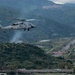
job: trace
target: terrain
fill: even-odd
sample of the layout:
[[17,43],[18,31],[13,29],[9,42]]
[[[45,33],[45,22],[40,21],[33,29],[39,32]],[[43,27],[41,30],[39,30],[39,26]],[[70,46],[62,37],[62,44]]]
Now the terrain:
[[47,53],[56,57],[60,57],[60,56],[70,59],[74,58],[73,57],[71,58],[67,57],[71,55],[69,54],[73,55],[74,53],[73,54],[74,50],[75,46],[74,48],[75,42],[75,38],[58,38],[60,39],[56,39],[42,40],[33,44],[35,45],[42,49]]
[[19,30],[10,30],[4,31],[0,30],[0,69],[18,69],[22,68],[29,69],[58,69],[56,68],[63,69],[71,69],[75,67],[75,58],[74,60],[75,54],[75,18],[75,4],[56,4],[51,1],[45,0],[20,0],[22,1],[16,0],[4,0],[6,1],[0,0],[0,23],[2,26],[6,26],[11,25],[11,24],[16,22],[16,21],[12,19],[18,18],[30,19],[36,19],[37,21],[30,22],[33,23],[36,27],[36,28],[29,31]]
[[[74,19],[75,13],[74,15],[75,11],[75,5],[69,4],[64,4],[62,5],[56,4],[50,1],[46,0],[39,0],[41,1],[33,0],[22,0],[21,2],[17,0],[10,1],[11,0],[5,0],[5,2],[1,0],[0,1],[0,19],[2,22],[1,21],[2,26],[5,26],[10,25],[15,22],[17,22],[12,20],[12,19],[17,18],[33,18],[39,20],[35,22],[31,22],[35,25],[36,25],[36,28],[30,31],[31,32],[21,31],[16,31],[10,30],[12,31],[6,31],[6,33],[3,32],[5,31],[0,31],[1,35],[0,36],[0,42],[9,42],[14,39],[15,39],[13,42],[17,41],[16,40],[18,41],[20,40],[24,42],[35,42],[37,41],[50,39],[54,38],[69,37],[74,37],[75,35],[75,25],[74,27],[75,21],[75,17]],[[18,38],[14,38],[17,36],[18,34]],[[9,5],[8,4],[9,1]],[[39,7],[38,5],[39,3]]]
[[74,59],[75,55],[75,38],[58,38],[60,39],[56,39],[42,40],[33,44],[35,45],[42,49],[48,54],[60,59],[65,59],[65,61],[67,61],[72,62],[74,67],[75,67],[75,57]]
[[67,60],[61,57],[57,58],[51,55],[46,53],[45,51],[38,47],[28,44],[20,43],[22,44],[8,43],[0,43],[0,69],[4,69],[2,70],[7,69],[24,69],[22,68],[29,69],[57,69],[55,68],[65,69],[65,65],[67,69],[72,69],[73,68],[73,64],[72,61]]

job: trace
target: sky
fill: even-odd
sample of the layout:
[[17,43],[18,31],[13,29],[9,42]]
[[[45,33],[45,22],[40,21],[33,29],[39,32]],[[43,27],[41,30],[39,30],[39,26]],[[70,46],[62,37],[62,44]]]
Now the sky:
[[60,4],[71,3],[75,3],[75,0],[49,0],[52,1],[55,3]]

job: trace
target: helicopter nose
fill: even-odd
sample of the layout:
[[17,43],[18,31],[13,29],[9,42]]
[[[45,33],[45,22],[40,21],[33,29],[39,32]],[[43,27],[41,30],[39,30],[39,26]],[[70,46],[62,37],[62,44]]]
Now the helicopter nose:
[[31,26],[31,28],[35,28],[35,26]]

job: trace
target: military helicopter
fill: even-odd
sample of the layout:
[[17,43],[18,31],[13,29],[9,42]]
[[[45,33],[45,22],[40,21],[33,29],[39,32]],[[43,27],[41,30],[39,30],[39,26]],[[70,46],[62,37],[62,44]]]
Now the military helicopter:
[[2,27],[4,26],[0,25],[0,30],[20,30],[24,29],[25,32],[25,30],[29,31],[30,29],[35,28],[35,24],[34,26],[30,21],[36,21],[36,19],[15,19],[13,20],[18,20],[19,22],[14,23],[8,26]]

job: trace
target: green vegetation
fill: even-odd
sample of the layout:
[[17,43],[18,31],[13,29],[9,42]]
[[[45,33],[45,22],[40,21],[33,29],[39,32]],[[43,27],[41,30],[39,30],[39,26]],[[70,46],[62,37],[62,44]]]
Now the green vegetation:
[[68,50],[65,54],[64,56],[66,60],[67,59],[68,59],[73,62],[73,66],[75,67],[75,44],[71,44],[69,49]]
[[18,44],[12,43],[14,44],[8,43],[1,43],[0,46],[0,69],[13,69],[20,68],[33,69],[31,68],[37,69],[35,68],[39,69],[48,68],[52,68],[54,64],[54,63],[56,60],[56,58],[46,54],[45,53],[42,49],[38,48],[38,47],[27,44]]
[[[10,25],[15,22],[11,21],[13,20],[9,21],[8,20],[8,19],[15,18],[33,18],[38,20],[40,21],[35,22],[31,22],[36,25],[37,28],[34,29],[30,32],[23,33],[23,37],[21,37],[22,40],[26,42],[30,42],[37,41],[43,39],[59,38],[60,37],[70,37],[75,36],[75,25],[74,27],[75,22],[74,18],[75,14],[74,15],[75,11],[75,6],[61,5],[57,5],[50,1],[46,0],[42,0],[38,1],[36,0],[32,0],[31,2],[28,0],[24,0],[20,1],[16,0],[17,1],[12,1],[8,0],[4,2],[1,0],[0,3],[0,19],[2,22],[1,21],[2,26]],[[3,31],[0,31],[0,42],[6,42],[8,41],[9,43],[10,39],[14,36],[15,30],[14,32],[10,31],[6,31],[8,32],[4,34]],[[48,7],[49,5],[49,8],[47,10],[43,8],[45,7],[43,6]],[[11,4],[8,4],[9,3]]]
[[54,39],[50,39],[49,41],[44,42],[40,42],[40,41],[36,43],[33,43],[40,47],[48,53],[52,54],[50,53],[56,51],[61,51],[62,48],[66,46],[66,44],[68,44],[71,40],[72,42],[73,38],[58,38]]
[[58,68],[65,69],[66,68],[70,68],[68,69],[72,68],[72,63],[68,62],[61,58],[57,58],[45,53],[44,50],[41,49],[35,46],[27,44],[21,43],[22,44],[8,43],[1,43],[0,46],[0,69],[16,69],[20,68],[33,69],[51,69],[55,68],[53,69]]
[[[43,49],[46,53],[56,57],[61,60],[62,60],[61,64],[59,61],[59,66],[58,64],[59,68],[73,68],[74,65],[75,67],[75,58],[74,60],[75,54],[75,44],[71,44],[69,48],[68,47],[66,51],[65,48],[63,47],[65,47],[72,42],[75,38],[61,38],[59,39],[54,39],[47,41],[40,41],[36,43],[37,46]],[[62,54],[61,55],[61,53],[62,53]]]
[[75,59],[75,44],[71,45],[70,46],[70,47],[67,53],[66,54],[67,56],[66,57],[70,59]]

